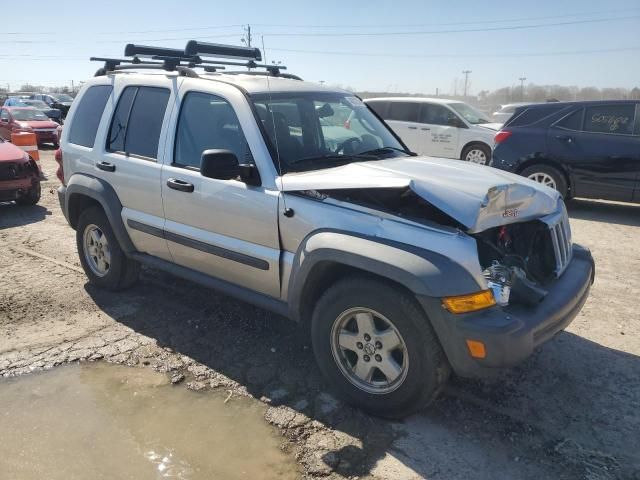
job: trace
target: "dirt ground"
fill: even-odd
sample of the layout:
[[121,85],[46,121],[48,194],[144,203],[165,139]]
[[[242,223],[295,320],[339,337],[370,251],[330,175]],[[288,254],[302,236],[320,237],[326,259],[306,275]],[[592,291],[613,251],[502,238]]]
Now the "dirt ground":
[[444,395],[427,411],[399,422],[388,422],[365,415],[333,398],[320,377],[310,350],[291,321],[156,271],[146,269],[135,288],[115,295],[88,286],[77,257],[74,233],[67,225],[57,203],[54,152],[43,152],[43,165],[50,179],[43,184],[43,199],[35,208],[0,204],[0,376],[14,376],[75,361],[107,361],[164,371],[178,387],[206,391],[222,388],[236,395],[251,395],[270,405],[264,418],[282,431],[283,445],[297,459],[302,477],[397,479],[539,479],[543,478],[640,479],[640,265],[640,206],[579,200],[570,204],[574,240],[591,248],[596,261],[596,281],[586,306],[569,328],[545,345],[521,366],[487,382],[454,379]]

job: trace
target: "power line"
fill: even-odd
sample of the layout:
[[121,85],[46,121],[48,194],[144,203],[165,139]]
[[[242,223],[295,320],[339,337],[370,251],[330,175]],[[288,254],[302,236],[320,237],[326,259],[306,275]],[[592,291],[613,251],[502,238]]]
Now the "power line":
[[509,53],[505,52],[493,53],[462,53],[412,54],[381,53],[342,51],[324,51],[295,49],[277,48],[270,48],[271,51],[275,51],[293,53],[325,55],[355,56],[368,57],[401,58],[486,58],[515,57],[556,56],[624,52],[640,51],[640,45],[638,46],[615,48],[562,51]]
[[[605,10],[557,15],[533,17],[525,17],[506,19],[481,20],[461,22],[448,22],[450,23],[437,22],[414,24],[385,24],[384,27],[398,28],[402,27],[409,28],[413,27],[438,26],[472,25],[477,24],[486,24],[544,20],[586,16],[602,14],[613,14],[627,12],[639,12],[640,8],[629,8],[613,10]],[[266,27],[295,28],[373,28],[381,26],[379,25],[368,24],[350,25],[325,25],[293,24],[276,24],[254,23],[253,26]]]
[[423,35],[431,35],[457,33],[469,33],[502,31],[532,29],[584,24],[600,23],[607,22],[640,18],[640,14],[631,16],[606,18],[602,19],[592,19],[540,24],[535,24],[512,26],[465,29],[459,29],[419,31],[373,32],[336,32],[332,33],[320,32],[306,32],[298,33],[294,32],[266,33],[263,35],[268,37],[283,36],[306,37],[343,37],[366,36],[400,36]]

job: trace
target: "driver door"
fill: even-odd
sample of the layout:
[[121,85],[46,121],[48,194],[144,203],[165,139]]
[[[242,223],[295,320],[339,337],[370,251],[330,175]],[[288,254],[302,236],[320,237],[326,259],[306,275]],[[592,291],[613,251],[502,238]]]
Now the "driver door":
[[224,149],[232,151],[241,163],[253,163],[253,158],[237,116],[231,103],[221,96],[181,88],[179,96],[182,104],[179,110],[172,152],[162,171],[162,194],[165,216],[165,235],[169,250],[175,263],[240,286],[274,297],[279,297],[280,289],[279,265],[280,253],[277,212],[279,195],[277,191],[268,190],[262,186],[251,186],[237,179],[223,180],[202,177],[200,173],[201,152],[208,149]]
[[442,105],[430,103],[423,103],[420,113],[420,127],[422,134],[422,140],[425,146],[422,148],[432,156],[458,159],[459,129],[450,124],[459,118],[449,109]]

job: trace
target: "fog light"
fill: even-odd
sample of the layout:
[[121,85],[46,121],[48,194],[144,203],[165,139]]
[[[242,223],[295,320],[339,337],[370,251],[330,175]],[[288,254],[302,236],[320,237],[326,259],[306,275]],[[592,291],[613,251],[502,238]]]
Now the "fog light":
[[482,342],[474,340],[467,339],[466,341],[469,352],[472,357],[481,359],[486,357],[486,353],[485,346]]
[[486,290],[476,293],[465,295],[446,297],[442,300],[444,307],[450,312],[456,314],[471,312],[490,307],[496,304],[495,299],[491,290]]

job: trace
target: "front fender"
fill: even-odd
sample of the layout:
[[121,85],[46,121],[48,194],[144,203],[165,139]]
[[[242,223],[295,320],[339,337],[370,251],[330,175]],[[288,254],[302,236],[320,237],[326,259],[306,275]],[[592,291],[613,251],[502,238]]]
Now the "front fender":
[[305,285],[315,268],[326,262],[335,263],[374,274],[401,284],[416,295],[431,297],[439,297],[471,293],[483,289],[464,267],[442,254],[413,246],[376,237],[363,236],[349,232],[324,230],[311,233],[302,241],[294,258],[288,288],[289,315],[296,320],[300,320],[300,314],[305,301]]
[[70,177],[65,189],[64,194],[60,194],[61,206],[66,217],[72,227],[76,228],[75,221],[77,217],[74,213],[74,208],[78,208],[81,203],[83,197],[87,197],[96,201],[100,204],[106,215],[122,249],[127,254],[135,252],[135,248],[127,232],[122,219],[121,212],[123,207],[114,189],[105,181],[87,174],[77,173]]

